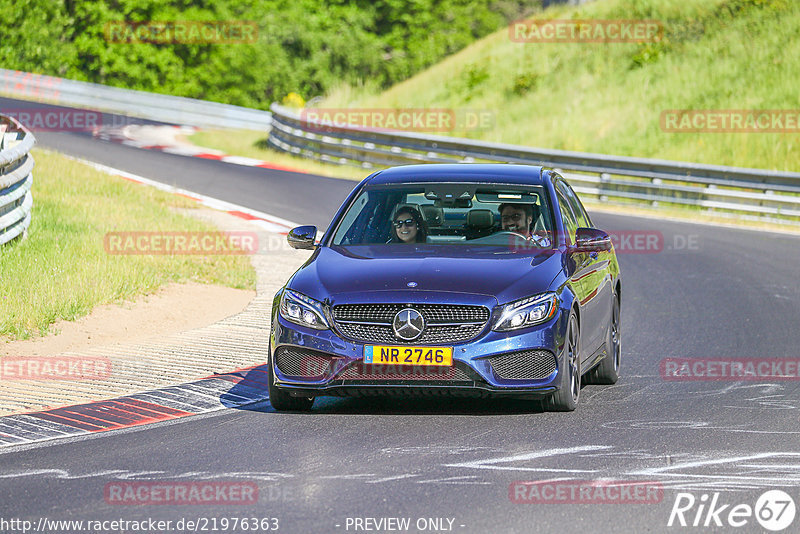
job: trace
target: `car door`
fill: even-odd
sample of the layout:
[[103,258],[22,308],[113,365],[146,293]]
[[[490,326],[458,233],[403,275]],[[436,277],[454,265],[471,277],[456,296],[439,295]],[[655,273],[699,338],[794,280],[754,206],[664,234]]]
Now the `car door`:
[[[599,300],[602,304],[602,317],[599,323],[601,342],[605,341],[605,334],[608,326],[612,321],[615,280],[619,272],[619,267],[614,253],[610,250],[598,252],[597,261],[602,273],[598,290]],[[595,227],[579,198],[567,181],[563,181],[564,192],[578,219],[579,227],[595,228]]]
[[[590,358],[601,346],[604,341],[611,310],[611,284],[607,253],[587,252],[572,252],[572,258],[576,266],[569,280],[578,298],[581,309],[581,332],[582,352],[583,358]],[[574,194],[563,181],[559,180],[555,183],[556,194],[570,246],[575,245],[575,234],[578,227],[591,227],[591,222]]]

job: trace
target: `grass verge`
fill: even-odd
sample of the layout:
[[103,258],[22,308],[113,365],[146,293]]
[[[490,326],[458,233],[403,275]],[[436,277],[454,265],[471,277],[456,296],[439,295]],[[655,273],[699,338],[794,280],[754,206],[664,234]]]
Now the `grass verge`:
[[26,239],[0,246],[0,337],[20,339],[47,334],[51,325],[58,320],[74,320],[87,314],[97,305],[127,300],[149,293],[170,282],[196,281],[244,289],[255,289],[255,273],[247,256],[217,255],[108,255],[104,248],[104,234],[113,231],[218,231],[212,225],[176,212],[174,208],[195,208],[190,200],[110,176],[56,153],[35,149],[32,221]]

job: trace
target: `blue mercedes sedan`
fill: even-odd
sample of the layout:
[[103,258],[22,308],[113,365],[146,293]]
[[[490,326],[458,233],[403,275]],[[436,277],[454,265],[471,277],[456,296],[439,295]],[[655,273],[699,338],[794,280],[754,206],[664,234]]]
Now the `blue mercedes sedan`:
[[372,173],[352,191],[319,241],[316,226],[298,226],[287,236],[292,247],[313,250],[313,254],[274,297],[268,364],[270,402],[276,410],[310,410],[316,396],[413,395],[508,396],[541,400],[548,410],[574,411],[584,384],[614,384],[620,373],[620,269],[610,237],[595,226],[571,186],[555,170],[534,166],[497,164],[405,165]]

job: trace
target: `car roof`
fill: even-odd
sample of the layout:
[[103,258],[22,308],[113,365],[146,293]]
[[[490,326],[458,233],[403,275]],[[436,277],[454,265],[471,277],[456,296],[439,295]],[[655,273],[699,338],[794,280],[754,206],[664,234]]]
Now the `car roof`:
[[446,182],[469,183],[498,183],[520,185],[543,185],[544,181],[542,175],[543,167],[539,166],[507,164],[421,164],[398,166],[379,171],[366,181],[364,185],[381,185],[407,183],[439,183]]

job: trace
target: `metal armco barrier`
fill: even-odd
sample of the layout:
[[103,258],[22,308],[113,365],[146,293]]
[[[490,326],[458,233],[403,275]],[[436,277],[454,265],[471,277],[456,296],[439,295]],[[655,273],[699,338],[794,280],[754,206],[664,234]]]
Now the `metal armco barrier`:
[[31,187],[32,183],[32,172],[34,161],[29,153],[35,142],[34,136],[14,119],[0,115],[0,246],[23,234],[30,224],[32,203]]
[[311,122],[295,111],[274,103],[271,107],[273,117],[268,142],[272,148],[300,156],[337,164],[352,164],[366,168],[428,162],[441,163],[499,162],[542,165],[558,169],[583,197],[603,202],[632,205],[639,204],[693,207],[711,211],[716,215],[791,224],[800,224],[800,173],[729,167],[691,163],[544,149],[398,131],[379,131],[353,126],[327,125]]
[[175,124],[209,127],[255,129],[267,129],[272,121],[270,112],[213,102],[126,89],[79,81],[4,69],[0,69],[0,94],[45,101],[66,106],[77,106],[89,109],[95,109]]

